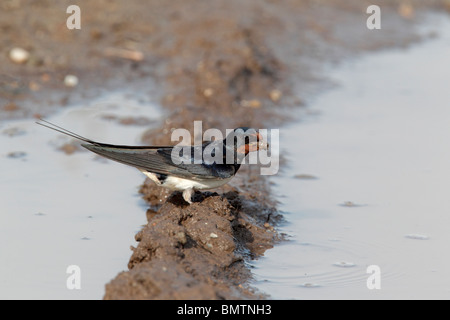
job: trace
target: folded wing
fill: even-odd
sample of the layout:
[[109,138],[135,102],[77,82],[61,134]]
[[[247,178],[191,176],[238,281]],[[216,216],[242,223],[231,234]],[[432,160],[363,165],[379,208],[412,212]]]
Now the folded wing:
[[93,144],[82,144],[83,147],[106,158],[147,171],[160,174],[178,176],[176,177],[187,178],[193,180],[216,179],[225,179],[234,175],[236,170],[233,165],[219,164],[204,165],[189,163],[185,163],[175,164],[172,160],[172,156],[176,157],[178,155],[172,155],[172,148],[168,147],[143,147],[123,146],[105,145],[98,143]]

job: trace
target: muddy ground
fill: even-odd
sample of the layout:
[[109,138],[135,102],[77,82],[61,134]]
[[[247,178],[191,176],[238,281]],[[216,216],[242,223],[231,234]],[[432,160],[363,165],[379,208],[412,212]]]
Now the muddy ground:
[[[165,118],[157,128],[147,132],[142,140],[150,144],[170,144],[170,133],[173,128],[193,128],[193,120],[203,120],[203,130],[210,128],[224,129],[245,126],[264,128],[278,128],[284,123],[315,94],[328,87],[325,66],[366,51],[406,45],[421,39],[414,30],[415,23],[429,10],[450,10],[449,1],[384,1],[378,4],[382,7],[382,30],[367,30],[366,25],[368,1],[235,1],[231,0],[205,1],[89,1],[36,1],[4,0],[0,5],[0,121],[16,118],[45,116],[73,102],[86,100],[105,91],[126,87],[148,94],[149,100],[158,100],[165,112]],[[141,187],[141,193],[150,206],[147,212],[148,224],[135,236],[140,245],[132,249],[128,271],[120,273],[106,285],[104,299],[256,299],[269,297],[264,293],[256,292],[249,284],[251,273],[245,261],[257,258],[283,238],[276,230],[277,223],[283,220],[276,207],[278,197],[270,193],[270,178],[260,176],[257,169],[245,165],[229,185],[211,192],[196,193],[194,205],[186,206],[178,193],[171,194],[146,180]],[[66,7],[77,3],[81,9],[81,30],[68,30],[66,26]],[[8,52],[16,46],[29,51],[30,57],[21,64],[12,62]],[[80,83],[74,87],[64,85],[64,77],[69,74],[77,76]]]

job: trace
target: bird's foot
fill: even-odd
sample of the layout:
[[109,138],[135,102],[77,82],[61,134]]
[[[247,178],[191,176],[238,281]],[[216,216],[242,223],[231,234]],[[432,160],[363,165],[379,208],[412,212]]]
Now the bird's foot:
[[191,199],[194,192],[195,191],[191,188],[184,190],[182,196],[183,194],[183,198],[187,203],[192,204],[192,200]]

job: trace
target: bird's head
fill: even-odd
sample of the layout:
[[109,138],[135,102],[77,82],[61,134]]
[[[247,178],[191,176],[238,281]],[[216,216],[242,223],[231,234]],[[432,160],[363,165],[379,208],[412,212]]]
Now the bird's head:
[[227,147],[229,148],[233,148],[238,157],[241,158],[245,157],[248,153],[260,150],[268,150],[269,144],[264,139],[260,133],[256,129],[245,127],[241,127],[233,130],[233,132],[229,133],[226,139]]

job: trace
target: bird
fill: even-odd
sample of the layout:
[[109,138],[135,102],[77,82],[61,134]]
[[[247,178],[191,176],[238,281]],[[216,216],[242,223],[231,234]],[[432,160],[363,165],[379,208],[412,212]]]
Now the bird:
[[[247,154],[260,150],[267,150],[269,145],[258,130],[248,127],[239,127],[230,132],[225,139],[206,142],[201,145],[191,146],[138,146],[118,145],[98,142],[84,137],[50,122],[44,119],[40,119],[35,123],[82,141],[81,145],[88,150],[106,158],[138,169],[157,185],[173,191],[182,191],[183,198],[189,205],[193,203],[192,196],[196,190],[204,190],[213,189],[226,184],[235,176]],[[200,160],[196,157],[202,155]]]

